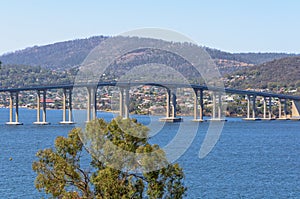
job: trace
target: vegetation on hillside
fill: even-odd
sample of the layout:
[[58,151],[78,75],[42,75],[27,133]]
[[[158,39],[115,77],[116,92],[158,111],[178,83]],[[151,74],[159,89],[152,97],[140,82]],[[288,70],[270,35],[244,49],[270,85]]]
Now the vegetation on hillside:
[[19,50],[12,53],[8,53],[0,56],[0,60],[2,61],[4,65],[19,65],[40,66],[43,68],[54,70],[66,70],[73,67],[77,66],[82,63],[91,50],[101,43],[106,37],[102,36],[98,36],[85,39],[79,39],[51,44],[43,46],[36,46],[27,48],[23,50]]
[[[67,70],[67,69],[79,66],[84,60],[91,50],[93,49],[108,37],[102,36],[97,36],[85,39],[80,39],[56,43],[43,46],[36,46],[28,48],[11,53],[3,54],[0,58],[4,65],[21,65],[40,66],[44,68],[55,70]],[[255,64],[260,64],[274,59],[278,59],[283,57],[296,56],[295,54],[277,53],[230,53],[205,47],[205,49],[215,62],[220,69],[221,74],[227,74],[243,68],[243,66],[249,66]],[[177,61],[170,63],[173,65],[178,65]],[[165,57],[163,54],[161,57]]]
[[285,89],[293,90],[298,89],[296,90],[300,91],[300,57],[291,57],[287,58],[283,58],[278,60],[273,60],[273,61],[254,66],[250,68],[245,69],[226,76],[227,80],[227,86],[237,88],[241,88],[245,89],[249,88],[256,89],[254,88],[268,89],[274,92],[285,92]]
[[77,70],[73,69],[66,71],[55,71],[43,68],[38,66],[16,65],[3,65],[0,69],[0,88],[13,88],[33,86],[42,85],[51,85],[72,83]]
[[275,59],[278,59],[286,57],[292,57],[297,56],[296,54],[280,53],[231,53],[218,50],[217,49],[205,48],[206,50],[213,59],[217,59],[232,60],[246,63],[251,64],[261,64],[265,62],[271,61]]
[[[2,63],[0,70],[0,87],[4,88],[37,85],[42,85],[72,83],[79,66],[91,50],[108,37],[99,36],[86,39],[80,39],[71,41],[61,42],[49,45],[29,48],[0,56]],[[274,92],[282,92],[299,88],[299,58],[295,54],[275,53],[229,53],[214,49],[209,48],[205,48],[215,62],[220,72],[225,78],[226,86],[235,88],[248,89],[246,88],[257,89],[255,88],[268,89]],[[124,55],[109,66],[102,80],[107,81],[117,80],[135,66],[152,63],[162,65],[171,66],[193,83],[198,82],[201,75],[182,58],[166,51],[149,49],[140,49]],[[150,73],[143,69],[140,74],[153,74],[154,69]],[[139,78],[146,78],[141,75]],[[161,70],[159,75],[163,74]],[[131,78],[136,80],[136,77]]]

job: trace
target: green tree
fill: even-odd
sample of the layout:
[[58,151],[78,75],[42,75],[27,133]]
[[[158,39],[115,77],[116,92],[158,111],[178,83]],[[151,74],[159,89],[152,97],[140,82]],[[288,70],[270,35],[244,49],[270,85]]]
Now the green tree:
[[[88,123],[84,132],[80,129],[76,128],[70,131],[67,138],[63,137],[58,137],[55,141],[55,149],[50,149],[40,150],[37,154],[38,160],[33,163],[33,169],[37,174],[35,181],[35,186],[39,191],[43,191],[55,198],[98,198],[100,199],[109,198],[181,198],[184,196],[186,189],[183,184],[184,174],[182,170],[178,164],[169,164],[166,159],[164,151],[157,145],[150,145],[147,138],[148,128],[140,124],[135,120],[117,118],[108,123],[101,119],[94,120]],[[79,160],[88,155],[91,160],[89,166],[83,167],[83,163]]]

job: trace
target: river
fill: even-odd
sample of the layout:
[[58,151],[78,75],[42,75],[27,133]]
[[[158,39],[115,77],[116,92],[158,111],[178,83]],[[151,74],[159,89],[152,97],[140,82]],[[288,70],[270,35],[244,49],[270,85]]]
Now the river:
[[[187,150],[177,161],[183,167],[186,176],[185,184],[188,188],[187,198],[300,198],[300,122],[294,121],[243,121],[239,118],[229,118],[225,124],[219,140],[211,152],[203,159],[198,158],[199,151],[209,125],[209,121],[199,124],[192,122],[190,117],[184,117],[184,123],[190,130],[197,129],[197,133],[191,145]],[[74,126],[64,126],[57,124],[61,120],[62,110],[47,110],[47,118],[51,125],[45,126],[38,126],[31,124],[36,120],[36,110],[20,109],[20,120],[25,124],[21,126],[9,126],[4,124],[8,119],[8,109],[0,109],[0,198],[42,198],[44,194],[37,191],[34,186],[35,173],[31,169],[32,162],[36,159],[35,154],[39,149],[52,147],[56,136],[65,136]],[[175,123],[166,125],[159,133],[151,138],[150,142],[165,146],[172,140],[181,124]],[[158,121],[159,117],[140,116],[134,115],[140,122],[147,124],[151,121],[152,126],[162,126],[161,122]],[[98,116],[109,120],[113,114],[100,112]]]

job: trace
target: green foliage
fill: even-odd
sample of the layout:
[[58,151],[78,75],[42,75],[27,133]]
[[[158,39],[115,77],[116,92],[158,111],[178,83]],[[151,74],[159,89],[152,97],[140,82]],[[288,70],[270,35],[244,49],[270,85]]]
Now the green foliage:
[[5,65],[1,67],[0,74],[0,88],[13,88],[30,86],[41,85],[48,85],[63,84],[72,83],[75,75],[76,71],[72,70],[61,72],[63,71],[52,71],[48,69],[44,69],[38,66],[13,65]]
[[[54,197],[64,196],[66,198],[71,198],[68,196],[75,196],[79,195],[85,198],[88,198],[92,196],[92,193],[90,189],[89,178],[89,174],[85,171],[80,168],[80,155],[83,148],[83,145],[79,137],[79,129],[74,129],[69,133],[68,138],[58,137],[55,142],[55,150],[49,149],[42,150],[37,153],[37,157],[39,158],[39,161],[34,162],[32,166],[33,170],[38,174],[35,181],[36,188],[39,190],[44,190],[48,195],[49,193]],[[72,189],[65,189],[71,185]]]
[[[55,142],[55,149],[48,149],[42,150],[37,153],[38,160],[33,163],[33,169],[37,174],[35,185],[37,189],[51,195],[52,197],[67,198],[174,198],[181,198],[184,196],[186,189],[183,184],[184,175],[182,169],[178,164],[168,164],[163,151],[156,145],[149,145],[147,137],[148,129],[134,120],[117,118],[108,123],[101,119],[95,120],[88,123],[84,133],[79,129],[73,129],[69,134],[67,138],[63,137],[58,137]],[[91,161],[90,166],[86,168],[82,168],[80,161],[83,154],[91,155]],[[164,165],[155,171],[153,165]],[[124,152],[130,154],[128,156],[120,156],[120,152]],[[88,148],[89,154],[85,152],[85,147]],[[135,154],[147,154],[141,157]],[[129,156],[134,153],[136,156]],[[148,167],[149,171],[145,172]],[[138,161],[134,158],[138,157]]]
[[244,89],[250,88],[254,89],[256,88],[260,88],[264,89],[267,88],[274,92],[278,92],[278,89],[283,88],[281,87],[288,88],[293,88],[299,86],[300,64],[300,57],[290,57],[276,60],[275,60],[259,65],[248,68],[245,69],[232,74],[231,77],[238,77],[233,81],[231,80],[226,86]]

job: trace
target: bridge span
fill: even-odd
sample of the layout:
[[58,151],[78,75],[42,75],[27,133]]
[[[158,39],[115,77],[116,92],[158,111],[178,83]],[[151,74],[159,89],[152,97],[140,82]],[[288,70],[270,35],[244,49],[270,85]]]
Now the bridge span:
[[[96,118],[97,108],[97,99],[96,94],[99,87],[109,86],[118,87],[120,92],[119,95],[119,115],[124,118],[129,118],[129,91],[131,87],[143,85],[162,87],[166,89],[166,117],[160,119],[161,121],[172,122],[178,122],[183,120],[176,115],[176,89],[181,88],[191,88],[194,92],[194,121],[203,122],[203,116],[204,105],[203,100],[203,92],[206,91],[212,92],[212,106],[211,121],[224,121],[225,117],[221,107],[222,107],[222,96],[226,93],[246,96],[247,102],[247,114],[245,120],[272,120],[272,99],[277,99],[278,105],[278,115],[277,119],[284,120],[290,119],[295,120],[300,120],[300,96],[289,95],[248,90],[241,90],[228,88],[214,87],[210,87],[194,84],[159,83],[149,82],[100,82],[96,83],[91,82],[85,83],[54,85],[32,86],[18,88],[0,88],[0,93],[3,92],[10,93],[9,102],[9,121],[5,124],[14,125],[20,125],[23,123],[19,121],[19,93],[25,91],[36,91],[37,108],[37,120],[33,124],[44,125],[50,124],[48,123],[46,115],[47,109],[46,111],[47,90],[62,89],[63,93],[62,106],[63,112],[61,124],[73,124],[72,111],[72,92],[74,88],[86,88],[87,92],[87,121],[89,121]],[[258,96],[263,97],[263,117],[261,118],[256,117],[257,108],[256,103],[256,99]],[[288,99],[291,103],[292,116],[288,119],[287,114]],[[42,104],[42,118],[40,114]],[[67,108],[68,110],[68,119],[67,116]]]

